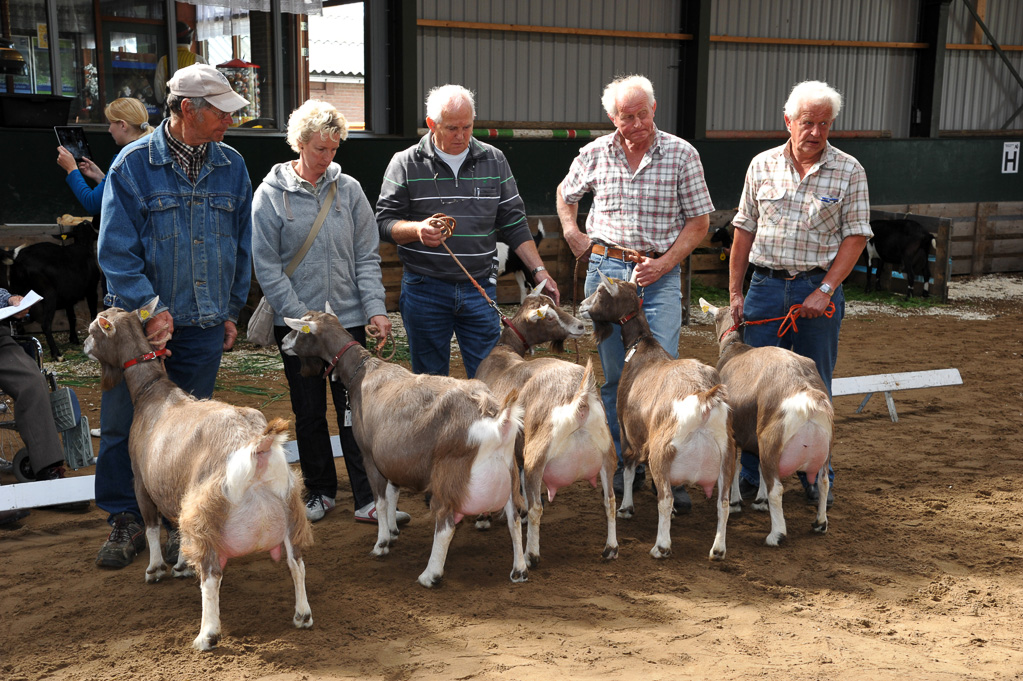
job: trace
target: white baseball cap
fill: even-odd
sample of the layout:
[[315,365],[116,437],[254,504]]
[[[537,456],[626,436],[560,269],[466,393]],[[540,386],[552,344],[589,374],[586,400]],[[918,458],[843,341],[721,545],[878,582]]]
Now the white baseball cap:
[[172,94],[182,97],[202,97],[213,106],[226,113],[233,112],[249,104],[248,100],[236,93],[224,75],[212,66],[198,63],[178,70],[168,83],[169,90]]

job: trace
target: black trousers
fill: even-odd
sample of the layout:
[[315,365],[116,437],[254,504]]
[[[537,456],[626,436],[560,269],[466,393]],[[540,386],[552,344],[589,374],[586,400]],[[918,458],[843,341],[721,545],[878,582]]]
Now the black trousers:
[[[328,427],[326,394],[328,383],[336,412],[338,432],[345,465],[352,488],[355,510],[361,508],[374,500],[365,470],[361,451],[356,443],[352,428],[344,426],[347,392],[342,382],[326,380],[319,376],[303,377],[300,372],[301,362],[300,358],[281,353],[290,391],[292,407],[295,417],[295,431],[301,469],[309,495],[323,495],[333,499],[337,493],[337,477]],[[279,348],[284,337],[292,330],[288,326],[274,326],[274,333]],[[346,329],[356,340],[365,345],[366,340],[364,327]]]
[[38,473],[47,467],[64,461],[64,453],[54,421],[47,384],[38,366],[29,356],[21,345],[13,339],[8,324],[0,323],[0,388],[14,399],[17,430],[28,449],[31,468]]

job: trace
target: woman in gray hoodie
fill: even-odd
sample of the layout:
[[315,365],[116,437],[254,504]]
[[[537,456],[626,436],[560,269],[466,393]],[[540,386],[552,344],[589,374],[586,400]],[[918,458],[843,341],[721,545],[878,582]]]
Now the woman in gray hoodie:
[[[379,237],[372,209],[358,181],[343,173],[333,158],[341,142],[347,137],[347,120],[331,104],[311,99],[290,114],[287,141],[300,158],[274,166],[254,193],[252,247],[254,271],[264,294],[275,312],[275,337],[279,347],[288,330],[282,317],[298,318],[310,310],[324,311],[327,300],[343,326],[364,346],[367,320],[384,337],[392,328],[387,314],[380,266]],[[282,354],[285,373],[289,383],[300,462],[307,491],[307,517],[315,523],[336,506],[337,480],[326,415],[326,385],[330,385],[345,463],[354,496],[356,521],[376,523],[374,500],[349,420],[346,425],[347,392],[341,382],[300,376],[300,359]],[[305,242],[325,200],[332,204],[314,241],[290,277],[284,271]],[[398,512],[398,524],[409,521],[409,515]]]

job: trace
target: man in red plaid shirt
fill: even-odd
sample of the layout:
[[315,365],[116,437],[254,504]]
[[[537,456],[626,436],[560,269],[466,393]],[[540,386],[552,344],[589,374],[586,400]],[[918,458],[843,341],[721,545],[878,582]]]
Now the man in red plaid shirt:
[[[597,139],[583,147],[557,191],[557,205],[564,236],[576,257],[589,257],[585,294],[590,296],[600,284],[599,272],[627,281],[634,274],[644,298],[643,308],[655,337],[668,353],[677,358],[682,311],[679,265],[706,236],[709,226],[709,214],[714,210],[698,152],[687,141],[659,130],[654,123],[656,103],[651,82],[641,75],[616,79],[605,88],[601,102],[617,131]],[[619,458],[614,484],[615,495],[622,496],[624,485],[616,401],[625,353],[618,328],[611,336],[598,345],[605,381],[600,391]],[[585,234],[577,227],[578,202],[588,191],[593,193],[593,205],[588,214]],[[675,513],[689,512],[692,501],[681,485],[673,490]],[[622,248],[641,252],[640,263],[625,261]],[[645,480],[645,468],[638,466],[632,488],[638,488]]]

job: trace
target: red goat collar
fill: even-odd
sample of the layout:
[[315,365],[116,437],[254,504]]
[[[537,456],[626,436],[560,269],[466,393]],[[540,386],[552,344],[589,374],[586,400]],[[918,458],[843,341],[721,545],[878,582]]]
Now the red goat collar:
[[618,325],[624,325],[624,324],[637,316],[643,305],[643,298],[641,297],[637,300],[639,300],[639,305],[636,311],[634,311],[618,320]]
[[154,360],[167,354],[166,348],[161,348],[161,349],[149,352],[127,361],[123,364],[123,368],[125,369],[140,363]]
[[359,345],[359,341],[353,340],[342,347],[342,349],[336,354],[328,365],[323,375],[324,380],[330,375],[345,352],[355,345]]
[[515,334],[523,344],[525,348],[524,352],[528,352],[531,347],[519,330],[514,327],[511,322],[510,319],[503,315],[501,317],[501,322]]

